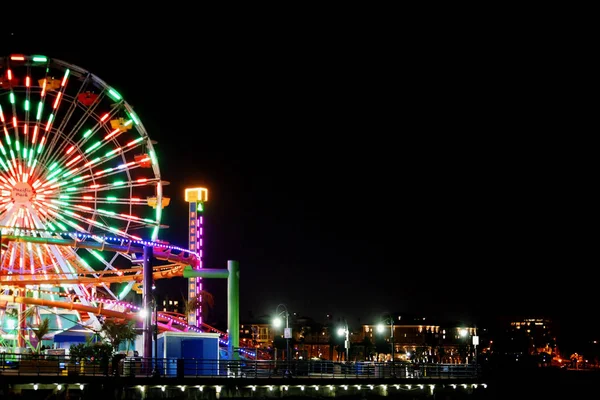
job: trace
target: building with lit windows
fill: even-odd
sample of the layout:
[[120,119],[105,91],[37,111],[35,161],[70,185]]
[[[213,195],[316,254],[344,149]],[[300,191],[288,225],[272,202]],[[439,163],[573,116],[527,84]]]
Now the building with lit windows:
[[384,325],[383,331],[379,332],[376,325],[362,325],[363,342],[365,347],[365,359],[372,359],[378,361],[390,361],[392,356],[391,344],[393,347],[394,361],[409,361],[428,363],[463,363],[472,361],[475,354],[474,336],[478,341],[478,332],[477,328],[452,324],[435,324],[430,322],[425,318],[420,319],[413,319],[408,322]]
[[511,321],[507,333],[511,340],[520,344],[523,352],[530,355],[545,353],[552,355],[559,355],[556,337],[553,327],[552,320],[545,318],[519,318],[521,319]]

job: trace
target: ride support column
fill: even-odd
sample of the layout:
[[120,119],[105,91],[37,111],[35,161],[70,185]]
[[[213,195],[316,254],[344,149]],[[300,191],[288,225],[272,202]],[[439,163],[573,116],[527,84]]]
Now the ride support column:
[[229,339],[228,344],[228,351],[232,360],[239,360],[239,352],[235,352],[239,349],[239,269],[239,263],[236,261],[228,260],[228,292],[228,328],[229,330],[228,335]]
[[152,292],[151,294],[152,286],[152,276],[153,270],[152,265],[153,251],[153,247],[149,246],[143,246],[143,304],[142,309],[146,311],[143,322],[143,358],[152,358],[152,342],[153,338],[152,331]]

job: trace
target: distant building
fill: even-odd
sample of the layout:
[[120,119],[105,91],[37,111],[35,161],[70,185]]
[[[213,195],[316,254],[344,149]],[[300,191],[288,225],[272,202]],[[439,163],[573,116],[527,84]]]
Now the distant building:
[[[411,319],[405,322],[399,322],[403,320],[397,317],[393,326],[389,324],[383,326],[383,331],[379,332],[378,325],[363,325],[363,345],[365,349],[365,359],[372,359],[378,361],[390,361],[392,350],[390,344],[393,344],[394,361],[409,361],[433,363],[439,362],[448,363],[463,363],[472,361],[475,353],[475,346],[472,338],[478,334],[476,328],[456,324],[436,323],[425,318]],[[367,349],[370,343],[371,348]]]
[[166,298],[159,300],[159,311],[173,313],[184,313],[183,307],[184,307],[182,299],[173,299],[168,297],[164,297]]
[[553,331],[553,324],[552,320],[545,318],[519,318],[510,322],[510,326],[506,331],[512,342],[516,341],[522,346],[523,352],[531,355],[545,353],[552,355],[559,355],[556,337]]
[[[318,323],[307,317],[302,317],[292,314],[289,320],[289,325],[292,331],[292,337],[289,341],[290,349],[290,358],[295,359],[312,359],[317,358],[326,360],[337,359],[344,350],[339,347],[338,338],[330,336],[330,328],[326,325]],[[287,345],[283,336],[284,332],[282,327],[274,328],[271,323],[266,321],[268,317],[262,317],[252,321],[247,321],[240,324],[240,347],[247,349],[245,350],[258,349],[260,358],[270,358],[285,359],[285,352]]]

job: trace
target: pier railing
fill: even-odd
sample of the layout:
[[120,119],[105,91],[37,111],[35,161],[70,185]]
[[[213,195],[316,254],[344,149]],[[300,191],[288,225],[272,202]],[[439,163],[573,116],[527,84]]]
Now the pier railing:
[[76,360],[63,355],[47,355],[33,356],[29,354],[14,354],[0,353],[0,375],[7,376],[13,375],[64,376],[101,376],[187,378],[250,378],[254,379],[267,378],[292,378],[327,379],[337,378],[348,379],[371,379],[375,378],[396,379],[424,378],[441,379],[461,379],[478,377],[478,370],[474,364],[419,364],[404,362],[337,362],[318,360],[291,360],[287,361],[259,360],[213,360],[186,358],[149,358],[133,357],[125,358]]

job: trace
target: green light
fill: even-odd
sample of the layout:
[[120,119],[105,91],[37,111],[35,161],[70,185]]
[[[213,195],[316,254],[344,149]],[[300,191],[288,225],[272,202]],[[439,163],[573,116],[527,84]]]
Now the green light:
[[28,153],[26,148],[24,146],[23,151],[23,157],[26,161],[28,157]]
[[137,116],[134,112],[130,112],[129,114],[131,118],[136,125],[139,125],[140,122]]
[[101,141],[98,141],[86,150],[85,153],[89,153],[90,152],[101,145]]
[[81,175],[80,177],[73,178],[72,182],[79,182],[83,180],[84,179]]
[[157,163],[156,155],[155,155],[154,151],[149,151],[149,154],[153,165],[156,165]]
[[198,212],[202,212],[204,211],[203,207],[203,203],[197,203],[197,210]]
[[66,226],[59,222],[56,222],[56,223],[61,230],[63,231],[67,231]]
[[83,137],[86,138],[90,135],[92,134],[92,130],[90,129],[91,130],[86,130],[88,131],[84,132]]
[[24,105],[24,107],[25,111],[29,111],[30,109],[30,104],[29,100],[25,100]]
[[67,191],[72,192],[77,190],[78,189],[74,187],[70,187],[66,189]]
[[15,96],[13,92],[10,92],[9,96],[9,100],[11,104],[14,104],[15,102]]
[[42,55],[34,55],[32,58],[33,61],[36,62],[47,62],[47,57]]
[[60,194],[59,199],[68,199],[71,197],[68,195],[61,195]]
[[51,171],[55,169],[58,165],[58,162],[54,162],[49,168],[49,171]]
[[20,150],[20,144],[18,140],[16,140],[15,143],[15,147],[17,152],[21,151]]
[[108,201],[117,201],[117,197],[111,196],[107,196],[106,199]]
[[113,215],[117,214],[115,212],[102,209],[97,209],[98,212],[108,215]]
[[112,183],[114,184],[112,185],[118,186],[123,185],[126,183],[123,181],[116,181]]
[[91,254],[99,260],[101,261],[105,261],[101,255],[96,251],[94,250],[90,250]]
[[43,102],[40,101],[38,104],[36,118],[36,120],[40,120],[41,119],[41,115],[43,110]]
[[56,176],[61,171],[63,170],[59,168],[60,169],[57,169],[53,172],[48,175],[47,179],[49,180]]
[[110,96],[113,100],[118,101],[122,99],[122,97],[118,92],[111,88],[110,88],[108,92],[109,98]]

